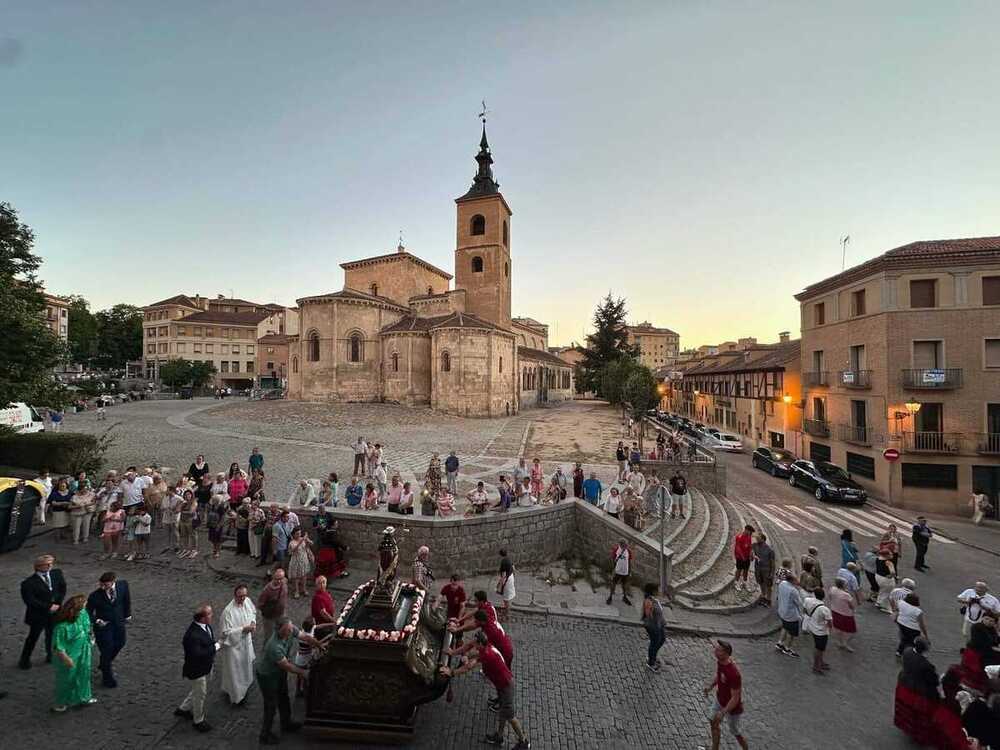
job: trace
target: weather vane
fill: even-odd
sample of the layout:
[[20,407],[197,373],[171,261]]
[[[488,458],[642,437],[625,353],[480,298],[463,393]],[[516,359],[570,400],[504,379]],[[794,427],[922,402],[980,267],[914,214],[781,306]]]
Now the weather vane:
[[487,108],[485,100],[482,100],[482,109],[478,116],[481,120],[484,126],[488,115],[492,113]]

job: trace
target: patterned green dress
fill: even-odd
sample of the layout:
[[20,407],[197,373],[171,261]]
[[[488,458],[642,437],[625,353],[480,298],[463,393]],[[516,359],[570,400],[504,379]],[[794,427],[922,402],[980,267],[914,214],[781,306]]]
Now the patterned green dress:
[[53,633],[53,649],[64,652],[74,663],[72,668],[67,667],[59,657],[53,659],[56,678],[56,706],[70,706],[82,704],[90,700],[92,696],[91,688],[92,650],[91,640],[92,632],[91,620],[86,610],[81,610],[74,622],[64,621],[56,624]]

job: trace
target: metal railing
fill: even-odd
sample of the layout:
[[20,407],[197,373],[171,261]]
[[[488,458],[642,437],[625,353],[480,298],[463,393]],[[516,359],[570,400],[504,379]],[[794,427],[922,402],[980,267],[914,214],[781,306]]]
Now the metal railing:
[[806,372],[802,373],[802,381],[805,386],[809,387],[828,386],[828,372],[824,371],[817,371],[815,372]]
[[871,425],[860,425],[840,424],[838,427],[838,436],[841,441],[859,445],[868,446],[872,444],[873,433]]
[[921,453],[943,453],[950,454],[959,453],[964,433],[931,431],[918,431],[916,432],[903,432],[903,439],[904,450],[908,452]]
[[904,388],[921,389],[948,389],[962,387],[962,368],[950,368],[948,369],[902,369],[902,384]]
[[979,433],[976,437],[976,449],[978,453],[989,455],[1000,455],[1000,433]]
[[811,435],[821,437],[829,437],[830,433],[830,423],[824,420],[808,419],[803,419],[803,427],[805,432]]
[[871,387],[871,380],[872,370],[845,370],[839,371],[837,380],[840,385],[846,388],[861,389],[866,389]]

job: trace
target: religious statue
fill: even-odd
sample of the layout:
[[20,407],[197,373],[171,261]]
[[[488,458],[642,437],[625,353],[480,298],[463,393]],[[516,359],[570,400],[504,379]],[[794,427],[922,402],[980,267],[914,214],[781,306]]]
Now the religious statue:
[[395,528],[390,526],[383,530],[383,537],[379,546],[379,567],[376,582],[376,588],[385,588],[391,585],[396,576],[399,554],[398,547],[394,537]]

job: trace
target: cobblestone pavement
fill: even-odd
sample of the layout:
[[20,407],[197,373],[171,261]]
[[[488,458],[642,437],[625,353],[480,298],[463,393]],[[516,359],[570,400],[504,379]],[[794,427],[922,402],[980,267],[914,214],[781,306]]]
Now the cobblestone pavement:
[[[46,747],[81,743],[93,748],[231,748],[256,746],[261,700],[253,689],[244,708],[227,707],[216,676],[209,695],[208,720],[215,728],[208,736],[195,733],[189,723],[171,714],[189,687],[180,674],[181,638],[195,604],[207,599],[220,611],[229,598],[233,581],[214,574],[200,560],[191,563],[160,557],[141,563],[118,562],[112,566],[132,586],[134,618],[127,646],[117,660],[120,688],[106,691],[95,678],[96,706],[52,715],[53,679],[50,667],[40,663],[40,650],[30,671],[22,672],[14,667],[25,629],[17,589],[19,579],[31,572],[30,560],[43,550],[55,549],[72,592],[88,592],[107,563],[95,559],[93,551],[57,547],[47,534],[30,540],[22,550],[0,557],[2,687],[11,693],[0,705],[0,715],[7,732],[0,746],[14,750],[36,746],[39,733],[18,728],[43,726]],[[702,686],[712,678],[713,665],[708,639],[671,636],[661,655],[669,663],[658,676],[644,669],[645,639],[642,629],[562,617],[513,614],[509,628],[516,645],[517,706],[536,748],[672,748],[690,750],[706,743]],[[744,673],[747,709],[744,729],[753,746],[783,750],[881,747],[890,750],[908,747],[891,725],[891,691],[897,664],[891,655],[893,634],[889,621],[869,610],[862,618],[859,653],[849,655],[832,650],[833,672],[821,678],[810,674],[807,662],[777,655],[768,639],[735,641],[736,658]],[[471,674],[456,681],[455,702],[438,701],[421,709],[414,748],[476,748],[493,720],[484,703],[489,691],[481,678]],[[822,707],[835,705],[840,716],[854,716],[858,721],[836,721],[836,732],[823,731]],[[281,744],[290,749],[321,745],[308,737],[288,736]],[[292,601],[294,615],[304,616],[305,600]],[[301,718],[304,704],[298,700],[294,711]]]

